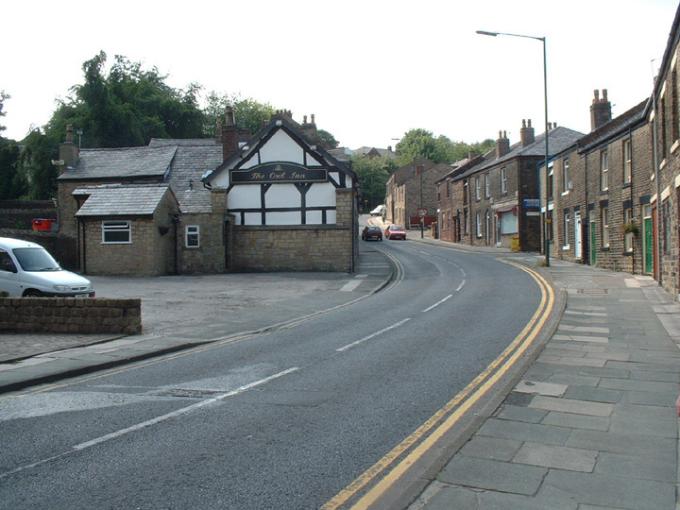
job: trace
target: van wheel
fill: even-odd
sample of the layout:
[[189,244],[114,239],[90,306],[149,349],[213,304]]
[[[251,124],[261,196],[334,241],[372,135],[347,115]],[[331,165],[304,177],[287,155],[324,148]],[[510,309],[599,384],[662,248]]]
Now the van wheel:
[[23,294],[24,297],[38,297],[42,296],[41,292],[37,290],[33,289],[27,289]]

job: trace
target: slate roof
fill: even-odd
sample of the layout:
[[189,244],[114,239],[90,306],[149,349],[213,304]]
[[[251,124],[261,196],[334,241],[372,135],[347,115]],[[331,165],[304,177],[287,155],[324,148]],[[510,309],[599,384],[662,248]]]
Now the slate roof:
[[372,151],[376,151],[380,157],[396,158],[396,154],[394,151],[387,149],[365,146],[363,146],[356,149],[352,150],[352,153],[359,156],[366,155]]
[[[210,213],[212,209],[211,204],[211,192],[204,187],[201,180],[204,174],[217,168],[223,161],[223,152],[222,145],[211,139],[207,139],[210,143],[206,143],[202,140],[193,145],[185,143],[178,146],[172,165],[168,181],[179,203],[182,213]],[[166,142],[188,142],[185,140],[169,140]]]
[[168,185],[114,185],[109,185],[85,187],[79,188],[73,191],[72,195],[88,195],[87,199],[77,212],[76,217],[125,216],[153,215],[165,195],[169,189]]
[[130,179],[146,177],[163,177],[170,166],[177,148],[173,146],[152,147],[147,146],[139,147],[94,149],[81,149],[79,160],[75,168],[69,168],[57,179],[62,180],[84,180],[117,178],[124,179]]
[[640,122],[644,121],[646,117],[645,112],[645,108],[650,99],[645,99],[637,105],[620,115],[578,140],[579,152],[585,152],[592,148],[608,141],[631,128]]
[[[517,157],[545,156],[544,133],[535,136],[535,141],[524,148],[520,142],[513,145],[508,153],[499,158],[493,158],[493,151],[488,152],[490,158],[486,158],[483,162],[456,176],[454,180],[458,180],[487,169]],[[548,139],[549,145],[549,157],[561,152],[577,142],[584,134],[574,130],[560,126],[549,131]]]

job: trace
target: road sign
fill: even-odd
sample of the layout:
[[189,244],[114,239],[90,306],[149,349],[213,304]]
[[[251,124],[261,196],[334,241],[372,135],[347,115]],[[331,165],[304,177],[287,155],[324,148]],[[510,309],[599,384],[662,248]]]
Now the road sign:
[[427,214],[427,209],[425,208],[418,208],[418,213],[419,217],[424,218]]
[[524,207],[527,208],[539,208],[540,206],[540,199],[532,199],[526,198],[522,201],[524,202]]

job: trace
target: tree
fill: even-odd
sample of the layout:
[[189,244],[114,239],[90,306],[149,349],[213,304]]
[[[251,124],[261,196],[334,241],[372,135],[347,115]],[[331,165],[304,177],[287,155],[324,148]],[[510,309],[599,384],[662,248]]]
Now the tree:
[[206,98],[206,106],[203,111],[204,115],[203,135],[209,137],[214,136],[217,119],[222,118],[226,107],[230,106],[234,108],[236,124],[238,128],[245,130],[252,134],[256,133],[264,124],[270,120],[275,111],[273,107],[268,103],[261,103],[251,98],[244,98],[239,95],[231,94],[219,95],[213,91]]
[[[19,198],[27,192],[26,183],[19,170],[19,156],[20,152],[19,147],[15,141],[0,136],[0,199],[14,199]],[[4,91],[0,91],[0,118],[5,116],[4,105],[6,100],[10,99],[11,96]],[[0,125],[0,133],[6,129],[4,125]]]
[[331,133],[322,129],[317,130],[317,135],[319,142],[323,147],[323,148],[327,150],[334,149],[338,147],[339,143]]
[[396,147],[399,165],[406,165],[418,158],[425,158],[437,163],[451,163],[466,158],[470,152],[482,154],[489,150],[495,143],[491,140],[470,144],[463,142],[453,142],[448,137],[441,135],[435,138],[432,133],[424,129],[412,129],[406,133]]
[[386,189],[386,183],[391,173],[395,170],[397,165],[392,159],[384,157],[378,157],[358,156],[352,158],[352,168],[358,176],[361,196],[360,199],[360,204],[364,212],[369,211],[378,205],[383,204],[385,199]]

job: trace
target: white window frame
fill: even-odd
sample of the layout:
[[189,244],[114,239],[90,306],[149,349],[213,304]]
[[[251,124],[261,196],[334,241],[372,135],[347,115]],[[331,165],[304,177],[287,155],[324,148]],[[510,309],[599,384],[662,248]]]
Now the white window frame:
[[563,211],[563,240],[564,242],[562,248],[566,250],[570,249],[570,233],[571,213],[568,211]]
[[608,207],[601,207],[601,223],[602,221],[601,230],[602,240],[601,244],[602,248],[609,248],[610,244],[609,229],[609,214]]
[[623,173],[623,184],[630,184],[632,181],[632,144],[630,139],[625,139],[623,142],[623,162],[624,166]]
[[480,177],[476,175],[475,180],[475,198],[478,202],[481,198],[481,192]]
[[600,191],[608,191],[609,187],[608,173],[609,165],[608,155],[608,151],[609,150],[605,149],[600,152]]
[[[132,244],[132,233],[131,222],[126,220],[109,220],[107,221],[102,221],[101,227],[102,235],[102,244]],[[128,241],[110,241],[106,239],[108,233],[117,233],[120,232],[127,232],[128,236]]]
[[506,194],[508,190],[507,189],[507,174],[506,169],[507,168],[503,167],[500,169],[501,185],[501,193]]
[[569,193],[573,186],[570,176],[570,166],[568,158],[564,158],[562,168],[562,180],[563,190],[562,195],[565,195]]
[[[200,225],[185,225],[185,247],[191,249],[200,248]],[[190,236],[196,236],[196,244],[194,245],[189,243]]]
[[487,172],[484,176],[484,181],[485,197],[486,199],[490,198],[491,194],[490,185],[490,176]]
[[[624,235],[624,253],[632,253],[634,250],[634,234],[631,232],[625,232]],[[629,207],[624,209],[624,226],[633,222],[633,209]]]

